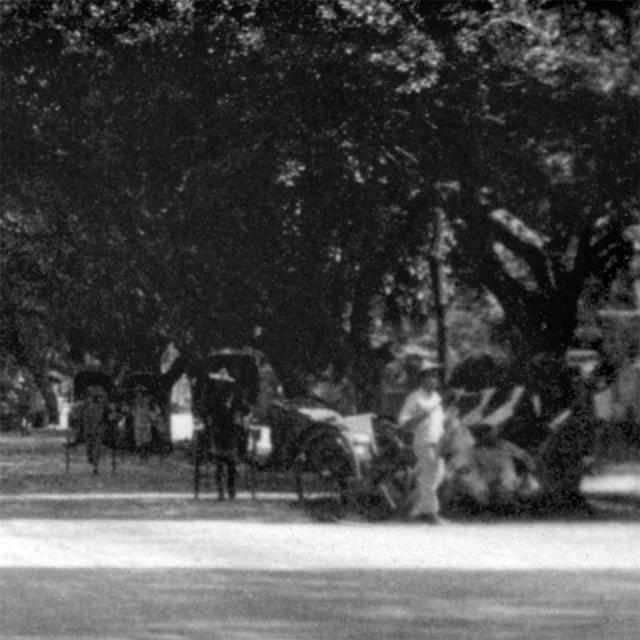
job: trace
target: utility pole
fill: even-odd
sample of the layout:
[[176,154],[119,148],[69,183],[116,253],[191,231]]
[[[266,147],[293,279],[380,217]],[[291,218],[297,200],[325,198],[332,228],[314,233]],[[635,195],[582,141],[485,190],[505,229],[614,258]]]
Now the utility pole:
[[428,258],[429,268],[433,290],[437,329],[438,360],[441,366],[440,375],[440,382],[443,387],[447,379],[448,367],[448,339],[446,325],[446,307],[444,296],[442,235],[444,218],[444,210],[440,207],[436,207],[433,225],[433,236]]

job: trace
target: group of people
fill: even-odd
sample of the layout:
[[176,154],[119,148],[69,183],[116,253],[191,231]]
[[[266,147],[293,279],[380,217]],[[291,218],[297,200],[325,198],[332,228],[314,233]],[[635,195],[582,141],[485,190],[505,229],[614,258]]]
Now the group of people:
[[[438,388],[439,368],[436,363],[425,361],[419,373],[419,387],[408,395],[398,417],[399,427],[413,432],[413,448],[416,458],[416,493],[411,514],[413,518],[433,523],[440,522],[439,512],[438,489],[444,477],[444,464],[440,456],[439,445],[444,433],[445,413]],[[214,453],[215,476],[219,500],[234,499],[236,494],[237,465],[246,446],[246,431],[244,423],[250,409],[236,380],[224,369],[209,375],[194,386],[194,411],[203,423],[203,446]],[[92,384],[87,387],[82,401],[76,404],[70,418],[70,425],[74,436],[69,446],[86,444],[87,458],[94,474],[98,474],[100,462],[106,443],[116,433],[117,425],[124,421],[129,427],[135,449],[142,457],[146,457],[155,433],[162,429],[163,413],[151,396],[148,390],[141,386],[134,388],[133,399],[127,404],[119,407],[110,402],[109,389],[99,384]]]
[[[601,427],[593,405],[593,394],[606,380],[607,370],[597,370],[589,376],[568,367],[562,360],[543,354],[533,360],[528,371],[527,384],[512,386],[508,395],[484,410],[463,428],[456,406],[445,408],[439,385],[441,370],[437,363],[426,359],[420,368],[417,386],[406,398],[397,418],[398,429],[410,431],[415,461],[415,486],[410,517],[430,523],[440,523],[440,499],[461,499],[478,507],[520,507],[568,509],[580,508],[585,502],[580,492],[580,482],[597,446],[597,432]],[[453,432],[467,436],[467,441],[451,446]],[[446,467],[442,456],[447,455]],[[446,478],[446,487],[441,487]]]
[[[136,452],[143,459],[160,446],[163,451],[170,442],[167,417],[151,390],[143,384],[135,384],[120,403],[112,402],[112,390],[109,382],[98,377],[83,388],[81,395],[82,399],[75,404],[69,417],[71,438],[67,444],[70,449],[84,443],[88,459],[94,474],[98,474],[101,459],[106,446],[122,446]],[[246,446],[245,417],[250,413],[250,408],[239,385],[225,368],[195,380],[193,391],[193,411],[203,424],[203,445],[214,454],[216,479],[220,499],[236,497],[237,465]]]
[[[414,470],[415,488],[411,500],[410,518],[432,524],[441,523],[439,493],[448,470],[456,466],[450,462],[447,468],[443,458],[451,411],[446,406],[440,388],[441,367],[435,360],[424,359],[417,373],[415,388],[406,396],[397,416],[397,428],[410,436],[415,462]],[[236,498],[237,466],[247,449],[246,421],[251,409],[242,386],[224,368],[195,377],[192,390],[193,411],[204,427],[199,437],[201,449],[212,454],[219,500]],[[133,441],[133,449],[145,458],[155,438],[167,430],[165,414],[149,390],[141,386],[133,387],[133,394],[124,405],[117,406],[109,403],[109,390],[105,385],[93,384],[87,387],[83,401],[77,404],[70,419],[75,438],[72,444],[86,443],[88,461],[96,474],[108,436],[116,437],[116,425],[124,423]],[[524,476],[531,475],[533,463],[525,450],[510,442],[503,442],[495,436],[497,429],[490,429],[495,438],[488,444],[481,439],[482,432],[474,433],[475,449],[467,448],[471,456],[487,451],[496,457],[509,458],[517,476],[517,466],[524,467]],[[564,469],[565,465],[552,463],[551,456],[559,452],[566,457],[566,446],[550,448],[546,470]],[[571,436],[576,430],[571,424],[569,428],[558,427],[556,439],[567,433]],[[503,485],[504,481],[503,465],[499,470]],[[583,436],[580,441],[588,444],[589,439]],[[520,478],[513,478],[514,488]],[[517,493],[509,487],[510,495]],[[580,418],[580,410],[575,413]]]
[[82,444],[86,445],[87,459],[92,468],[94,474],[98,474],[100,462],[106,445],[117,446],[120,440],[128,440],[123,444],[138,453],[143,460],[148,456],[155,442],[167,438],[168,425],[163,411],[153,397],[149,389],[141,385],[135,386],[133,390],[133,397],[119,404],[111,402],[109,385],[96,383],[87,385],[82,398],[73,408],[69,418],[69,424],[72,436],[67,446],[71,448]]

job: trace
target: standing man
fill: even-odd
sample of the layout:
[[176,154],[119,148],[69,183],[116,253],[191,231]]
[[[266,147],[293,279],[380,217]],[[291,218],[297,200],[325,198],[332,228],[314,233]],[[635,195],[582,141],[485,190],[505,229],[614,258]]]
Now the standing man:
[[99,464],[104,446],[104,440],[108,424],[108,416],[107,414],[108,402],[107,390],[101,385],[96,384],[88,386],[86,394],[86,398],[81,409],[82,429],[86,442],[88,463],[92,466],[93,474],[98,474]]
[[438,391],[440,365],[430,360],[424,360],[419,369],[418,386],[406,399],[400,411],[398,418],[399,427],[411,431],[413,435],[412,443],[416,461],[415,471],[416,477],[416,486],[410,518],[432,524],[440,524],[438,490],[445,476],[444,462],[440,455],[439,445],[445,430],[445,414],[441,396]]
[[215,474],[219,500],[225,500],[225,492],[229,499],[233,500],[236,495],[236,487],[237,465],[246,448],[244,426],[239,424],[240,416],[246,415],[249,411],[248,406],[241,397],[241,390],[235,380],[224,367],[219,371],[208,376],[212,383],[208,384],[207,402],[205,417],[205,422],[208,436],[212,443],[216,467]]

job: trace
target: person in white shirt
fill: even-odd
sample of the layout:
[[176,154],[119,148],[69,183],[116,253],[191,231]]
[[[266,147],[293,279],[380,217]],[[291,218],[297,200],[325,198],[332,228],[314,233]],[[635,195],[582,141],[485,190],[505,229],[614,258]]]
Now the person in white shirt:
[[445,414],[441,396],[438,391],[439,373],[440,365],[431,361],[424,361],[420,369],[418,388],[408,395],[398,415],[398,424],[400,428],[410,430],[413,435],[412,441],[416,462],[416,489],[410,514],[410,518],[434,524],[442,522],[439,516],[440,505],[438,498],[438,489],[445,477],[445,467],[439,451],[439,445],[445,430]]

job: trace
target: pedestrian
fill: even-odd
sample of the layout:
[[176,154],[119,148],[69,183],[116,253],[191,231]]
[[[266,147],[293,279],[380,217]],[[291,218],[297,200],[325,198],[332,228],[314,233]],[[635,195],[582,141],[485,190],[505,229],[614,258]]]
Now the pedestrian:
[[134,399],[131,408],[131,416],[133,424],[133,428],[135,448],[142,459],[146,459],[150,452],[152,447],[154,429],[157,429],[160,418],[160,410],[153,402],[148,389],[141,385],[137,385],[134,389]]
[[82,432],[86,441],[87,455],[88,462],[92,466],[94,474],[98,474],[100,460],[104,446],[104,441],[108,425],[108,400],[107,391],[102,385],[94,384],[87,387],[86,398],[80,410],[80,414],[82,422]]
[[82,401],[74,403],[70,410],[68,417],[68,427],[70,431],[70,436],[66,445],[69,449],[85,443],[83,419],[83,416],[86,400],[82,400]]
[[444,462],[440,454],[440,443],[445,431],[445,414],[442,398],[438,391],[440,366],[432,360],[424,360],[421,364],[418,374],[417,388],[407,396],[398,416],[398,427],[411,431],[412,437],[412,445],[416,461],[415,467],[416,487],[412,498],[411,519],[437,524],[443,522],[439,515],[440,507],[438,496],[438,490],[445,476]]
[[207,416],[207,428],[210,433],[216,467],[215,474],[219,500],[225,500],[225,495],[232,500],[236,497],[236,484],[237,468],[244,440],[242,426],[239,422],[240,416],[246,415],[248,409],[242,398],[240,390],[234,378],[230,376],[227,369],[223,369],[210,376],[215,385],[213,401]]

